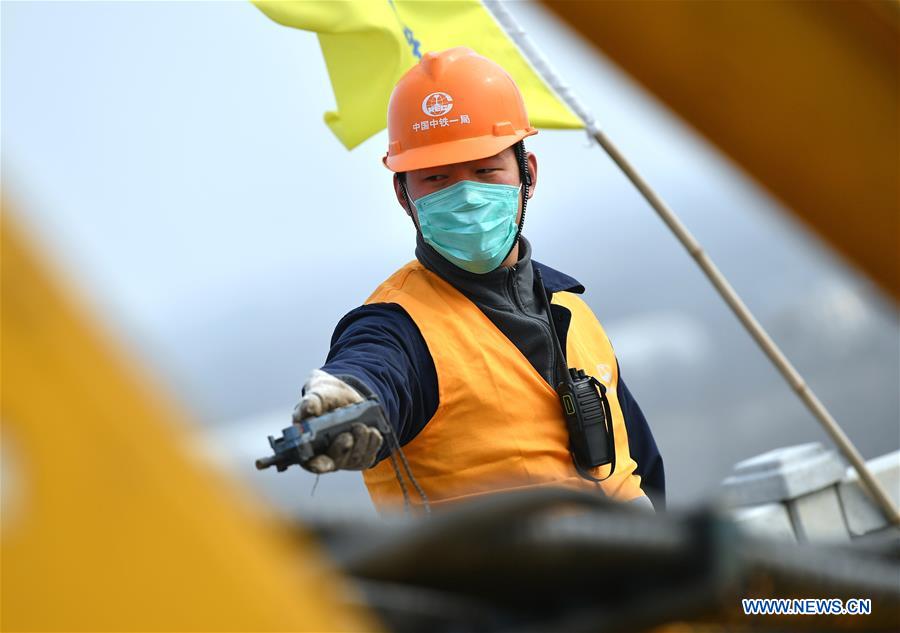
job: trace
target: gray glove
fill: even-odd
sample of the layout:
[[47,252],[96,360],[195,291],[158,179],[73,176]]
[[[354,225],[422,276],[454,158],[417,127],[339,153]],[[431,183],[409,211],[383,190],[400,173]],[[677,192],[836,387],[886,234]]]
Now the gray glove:
[[[352,424],[349,432],[340,433],[328,448],[325,454],[317,455],[302,465],[305,469],[318,474],[339,470],[365,470],[373,465],[383,441],[382,435],[377,429],[361,424]],[[318,416],[335,409],[365,400],[356,390],[341,380],[321,370],[313,370],[303,389],[303,397],[294,409],[293,418],[295,424],[306,418]]]

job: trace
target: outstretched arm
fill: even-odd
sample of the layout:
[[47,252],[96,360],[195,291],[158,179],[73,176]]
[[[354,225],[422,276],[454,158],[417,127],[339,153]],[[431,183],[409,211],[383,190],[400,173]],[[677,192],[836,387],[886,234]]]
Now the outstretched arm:
[[[387,418],[396,433],[401,445],[405,445],[419,433],[433,416],[438,406],[438,384],[433,360],[425,342],[415,323],[399,305],[387,303],[365,305],[348,313],[336,326],[327,360],[322,370],[343,380],[366,397],[376,396],[382,404]],[[378,455],[378,461],[388,455],[388,445],[386,441]]]

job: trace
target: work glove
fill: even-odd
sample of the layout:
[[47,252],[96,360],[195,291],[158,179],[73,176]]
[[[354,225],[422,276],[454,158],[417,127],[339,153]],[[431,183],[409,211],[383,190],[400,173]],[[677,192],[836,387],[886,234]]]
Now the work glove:
[[[313,457],[302,466],[309,471],[320,474],[342,469],[347,470],[365,470],[373,465],[383,441],[382,434],[376,429],[360,423],[355,423],[350,426],[350,431],[339,434],[332,442],[325,453]],[[361,402],[365,399],[347,383],[321,370],[313,370],[303,389],[303,396],[293,411],[293,422],[297,424],[306,418],[318,416],[338,408]]]

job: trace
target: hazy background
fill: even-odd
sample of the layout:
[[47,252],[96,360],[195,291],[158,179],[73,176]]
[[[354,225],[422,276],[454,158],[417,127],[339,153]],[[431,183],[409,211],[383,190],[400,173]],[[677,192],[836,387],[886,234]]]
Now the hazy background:
[[[287,511],[371,506],[357,473],[324,476],[311,497],[314,476],[296,469],[280,475],[253,471],[252,459],[268,451],[266,437],[286,427],[306,374],[324,361],[334,324],[395,269],[413,257],[414,229],[393,199],[389,172],[381,166],[385,132],[347,153],[321,120],[335,104],[315,35],[278,26],[248,3],[2,3],[2,162],[4,195],[17,202],[25,223],[63,274],[119,337],[197,417],[202,432],[183,437]],[[826,438],[656,216],[606,156],[580,132],[543,131],[527,145],[539,158],[539,182],[525,228],[537,258],[578,278],[616,347],[623,375],[650,422],[665,460],[671,504],[690,504],[712,493],[734,462],[775,447]],[[868,459],[900,447],[900,340],[896,310],[865,281],[783,213],[777,202],[580,39],[537,6],[517,1],[510,9],[598,117],[601,125],[685,221]]]

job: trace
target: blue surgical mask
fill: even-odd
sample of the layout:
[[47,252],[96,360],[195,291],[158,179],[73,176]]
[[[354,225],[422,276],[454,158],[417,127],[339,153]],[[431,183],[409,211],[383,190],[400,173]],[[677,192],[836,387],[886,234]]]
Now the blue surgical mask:
[[482,183],[471,181],[462,181],[413,201],[418,213],[418,221],[424,240],[445,258],[462,269],[479,274],[490,272],[498,267],[510,251],[517,237],[518,227],[516,220],[521,186]]

